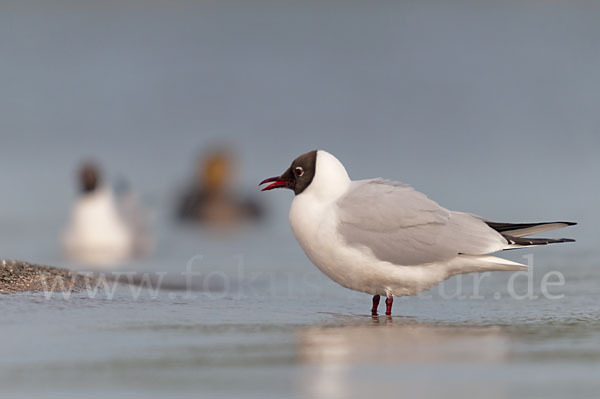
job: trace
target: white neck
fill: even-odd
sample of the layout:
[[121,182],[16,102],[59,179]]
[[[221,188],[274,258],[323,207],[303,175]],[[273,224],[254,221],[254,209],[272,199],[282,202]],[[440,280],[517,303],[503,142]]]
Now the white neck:
[[328,152],[320,150],[317,152],[316,165],[316,172],[311,184],[299,195],[311,195],[323,202],[331,202],[336,200],[346,192],[349,186],[351,181],[346,170],[340,161]]

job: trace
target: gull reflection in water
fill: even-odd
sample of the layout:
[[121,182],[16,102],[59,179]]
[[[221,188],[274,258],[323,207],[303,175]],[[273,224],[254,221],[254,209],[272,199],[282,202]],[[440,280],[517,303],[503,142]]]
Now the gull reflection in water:
[[392,397],[411,395],[418,397],[471,397],[476,394],[488,398],[503,398],[509,396],[492,376],[494,368],[501,368],[508,358],[509,350],[508,339],[498,327],[468,326],[456,326],[416,322],[410,319],[396,320],[374,317],[371,323],[351,323],[347,325],[312,327],[302,330],[297,337],[299,357],[304,369],[298,388],[306,397],[344,397],[363,397],[374,394],[388,394]]

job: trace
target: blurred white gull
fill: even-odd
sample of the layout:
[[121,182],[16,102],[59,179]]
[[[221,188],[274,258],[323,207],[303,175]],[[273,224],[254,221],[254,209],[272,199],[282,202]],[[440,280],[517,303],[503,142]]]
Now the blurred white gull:
[[94,164],[88,163],[83,166],[79,175],[81,193],[71,212],[71,218],[63,238],[63,246],[66,256],[73,261],[95,266],[107,266],[119,263],[141,254],[142,249],[148,250],[147,235],[141,234],[135,217],[123,216],[132,213],[131,209],[126,209],[124,213],[119,207],[110,188],[102,183],[99,170]]

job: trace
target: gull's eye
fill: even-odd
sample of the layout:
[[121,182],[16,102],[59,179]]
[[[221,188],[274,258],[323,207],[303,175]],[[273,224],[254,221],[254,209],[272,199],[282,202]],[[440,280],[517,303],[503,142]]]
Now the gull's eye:
[[297,177],[299,177],[303,176],[304,172],[303,168],[301,167],[296,167],[295,169],[295,173]]

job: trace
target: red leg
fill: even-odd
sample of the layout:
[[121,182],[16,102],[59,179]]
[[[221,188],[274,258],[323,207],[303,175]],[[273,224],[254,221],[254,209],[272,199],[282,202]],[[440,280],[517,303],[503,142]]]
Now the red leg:
[[372,303],[373,301],[372,311],[372,315],[376,316],[377,314],[378,316],[378,308],[380,300],[380,296],[378,295],[374,295],[373,298]]
[[391,315],[393,300],[393,296],[392,298],[391,296],[386,298],[386,315]]

